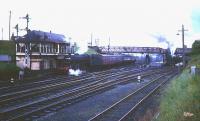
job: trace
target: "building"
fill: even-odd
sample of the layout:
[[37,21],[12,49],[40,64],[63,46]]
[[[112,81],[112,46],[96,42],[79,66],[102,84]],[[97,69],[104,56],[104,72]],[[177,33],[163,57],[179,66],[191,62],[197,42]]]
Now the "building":
[[[183,48],[176,48],[175,53],[173,53],[177,56],[181,56],[182,58],[183,54]],[[192,48],[184,48],[184,49],[186,55],[192,52]]]
[[15,58],[15,43],[13,41],[5,40],[0,40],[0,62],[9,63],[10,63],[14,62]]
[[33,31],[29,31],[26,35],[18,37],[14,37],[14,39],[16,46],[16,64],[21,68],[29,68],[32,70],[39,70],[56,69],[65,67],[67,62],[67,59],[73,51],[73,50],[70,46],[70,42],[66,38],[64,35],[52,33],[53,32],[47,32],[32,30]]
[[7,55],[4,55],[0,54],[0,62],[4,62],[8,63],[11,62],[12,58],[11,60],[11,56]]
[[[183,56],[183,48],[176,48],[174,55],[178,58],[182,59],[181,60],[182,62]],[[191,61],[191,57],[187,55],[189,55],[192,51],[192,48],[184,48],[185,55],[185,59],[186,63],[187,64],[190,59]]]

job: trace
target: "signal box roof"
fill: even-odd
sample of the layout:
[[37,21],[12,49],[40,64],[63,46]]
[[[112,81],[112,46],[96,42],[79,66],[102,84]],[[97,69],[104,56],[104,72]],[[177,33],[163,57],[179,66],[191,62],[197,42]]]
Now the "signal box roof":
[[60,34],[56,34],[51,32],[47,32],[32,30],[33,31],[29,31],[28,34],[25,35],[20,37],[15,38],[15,41],[18,42],[25,42],[29,41],[34,42],[46,42],[61,43],[69,43],[69,41],[67,41],[65,36]]

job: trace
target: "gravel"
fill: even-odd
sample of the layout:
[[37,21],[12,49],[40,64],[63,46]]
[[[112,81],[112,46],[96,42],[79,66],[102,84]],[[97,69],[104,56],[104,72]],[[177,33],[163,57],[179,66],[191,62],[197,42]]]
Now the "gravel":
[[126,96],[135,90],[142,86],[147,82],[150,80],[146,79],[142,81],[144,82],[138,83],[133,80],[133,82],[126,84],[122,85],[118,85],[112,88],[111,89],[95,95],[80,101],[70,105],[56,112],[50,113],[47,115],[35,120],[36,121],[86,121],[100,112],[104,110],[122,98]]

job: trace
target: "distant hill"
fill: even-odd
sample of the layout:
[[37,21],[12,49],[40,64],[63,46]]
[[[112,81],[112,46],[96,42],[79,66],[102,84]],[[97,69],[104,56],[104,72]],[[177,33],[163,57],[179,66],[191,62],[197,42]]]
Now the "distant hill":
[[4,40],[0,40],[0,54],[6,54],[11,55],[15,55],[15,43],[12,41]]

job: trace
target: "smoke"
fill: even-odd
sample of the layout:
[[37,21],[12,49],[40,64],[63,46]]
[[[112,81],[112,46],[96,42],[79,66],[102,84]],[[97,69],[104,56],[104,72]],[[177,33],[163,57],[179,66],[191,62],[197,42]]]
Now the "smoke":
[[160,34],[156,34],[158,35],[151,35],[158,41],[156,42],[162,43],[166,43],[167,44],[167,48],[171,48],[173,45],[173,44],[169,42],[165,36]]

